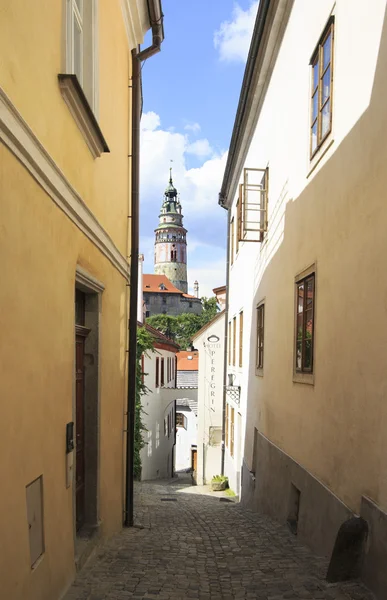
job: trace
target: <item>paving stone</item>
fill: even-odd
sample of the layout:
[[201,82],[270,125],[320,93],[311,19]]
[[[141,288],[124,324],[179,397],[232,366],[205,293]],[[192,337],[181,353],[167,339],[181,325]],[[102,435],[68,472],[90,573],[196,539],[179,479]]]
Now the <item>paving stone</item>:
[[[194,489],[183,481],[172,480],[137,484],[135,491],[135,527],[125,530],[100,549],[79,574],[64,600],[251,600],[372,600],[373,596],[359,583],[328,584],[325,580],[327,561],[315,556],[293,536],[287,527],[241,507],[236,502],[219,502],[219,496],[197,493],[200,489]],[[167,498],[177,502],[162,501]]]

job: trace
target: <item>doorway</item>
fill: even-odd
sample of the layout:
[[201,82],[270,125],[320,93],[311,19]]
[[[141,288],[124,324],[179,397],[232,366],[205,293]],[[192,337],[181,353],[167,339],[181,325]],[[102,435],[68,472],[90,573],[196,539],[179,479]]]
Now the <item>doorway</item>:
[[75,445],[74,506],[74,514],[76,537],[89,538],[98,530],[99,522],[98,472],[99,454],[99,322],[101,291],[90,277],[77,268],[75,292],[75,390],[74,399]]

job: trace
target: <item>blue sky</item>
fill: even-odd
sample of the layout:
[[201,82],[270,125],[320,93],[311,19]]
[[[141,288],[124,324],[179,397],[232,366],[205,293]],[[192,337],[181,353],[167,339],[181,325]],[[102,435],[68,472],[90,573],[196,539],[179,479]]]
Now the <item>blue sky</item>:
[[212,289],[225,283],[226,212],[217,205],[217,196],[221,183],[243,75],[245,62],[258,3],[250,0],[239,0],[237,4],[231,0],[163,0],[165,39],[160,53],[143,64],[143,84],[144,102],[142,123],[140,251],[145,255],[144,272],[153,273],[153,254],[154,230],[158,222],[158,214],[168,177],[169,163],[173,160],[174,182],[179,192],[185,218],[183,223],[188,230],[188,278],[191,291],[194,279],[199,279],[200,295],[210,295]]

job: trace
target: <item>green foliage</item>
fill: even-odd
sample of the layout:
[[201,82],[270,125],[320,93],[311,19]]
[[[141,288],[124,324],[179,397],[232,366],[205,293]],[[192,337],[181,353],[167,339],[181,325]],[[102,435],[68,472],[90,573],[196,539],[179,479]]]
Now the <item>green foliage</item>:
[[227,488],[224,492],[226,496],[231,497],[235,497],[236,495],[234,491],[230,488]]
[[184,350],[191,344],[193,336],[216,315],[218,310],[216,298],[209,298],[203,297],[201,300],[203,307],[203,312],[199,315],[191,313],[186,313],[176,316],[172,316],[164,314],[155,315],[147,319],[148,324],[157,329],[177,343]]
[[214,475],[212,479],[213,482],[223,482],[228,481],[228,477],[223,475]]
[[142,420],[142,416],[144,413],[142,406],[141,399],[142,396],[148,394],[148,389],[142,380],[145,373],[142,372],[141,361],[142,354],[149,355],[149,352],[154,352],[154,343],[152,337],[144,327],[137,327],[137,343],[136,356],[137,360],[136,365],[136,396],[135,415],[134,448],[134,478],[139,480],[141,477],[141,459],[140,452],[145,444],[143,437],[143,433],[146,429]]

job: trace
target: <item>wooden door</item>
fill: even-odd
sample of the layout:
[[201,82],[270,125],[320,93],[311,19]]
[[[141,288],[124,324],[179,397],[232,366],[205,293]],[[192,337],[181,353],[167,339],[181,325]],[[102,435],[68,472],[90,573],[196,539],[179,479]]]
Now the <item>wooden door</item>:
[[84,522],[85,486],[85,437],[84,394],[84,353],[85,337],[80,335],[76,335],[76,426],[75,430],[76,458],[76,469],[75,473],[76,483],[76,529],[79,530]]
[[194,472],[197,472],[197,451],[196,449],[192,449],[191,451],[192,455],[192,468]]

